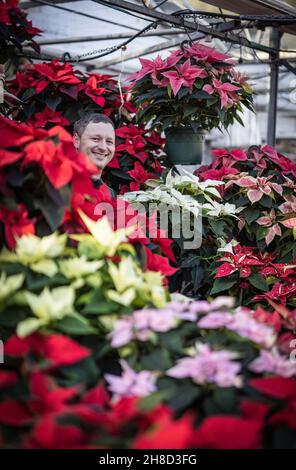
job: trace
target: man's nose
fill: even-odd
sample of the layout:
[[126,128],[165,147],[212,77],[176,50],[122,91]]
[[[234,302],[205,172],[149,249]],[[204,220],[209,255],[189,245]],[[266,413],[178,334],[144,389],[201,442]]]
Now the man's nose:
[[103,151],[107,150],[108,146],[107,147],[107,143],[105,139],[102,139],[98,144],[98,146],[100,150],[105,150]]

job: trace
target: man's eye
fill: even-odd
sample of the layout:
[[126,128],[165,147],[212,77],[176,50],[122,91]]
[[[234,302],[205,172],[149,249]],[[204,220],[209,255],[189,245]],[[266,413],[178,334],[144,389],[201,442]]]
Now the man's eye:
[[114,142],[112,141],[107,141],[108,144],[114,145]]

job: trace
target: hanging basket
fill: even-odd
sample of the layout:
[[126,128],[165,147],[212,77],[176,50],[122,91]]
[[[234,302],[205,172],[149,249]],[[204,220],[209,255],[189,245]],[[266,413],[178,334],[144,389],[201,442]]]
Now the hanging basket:
[[196,131],[190,127],[181,127],[179,128],[170,128],[165,131],[166,137],[166,148],[168,159],[172,165],[187,165],[200,164],[203,158],[205,143],[206,132],[201,130]]

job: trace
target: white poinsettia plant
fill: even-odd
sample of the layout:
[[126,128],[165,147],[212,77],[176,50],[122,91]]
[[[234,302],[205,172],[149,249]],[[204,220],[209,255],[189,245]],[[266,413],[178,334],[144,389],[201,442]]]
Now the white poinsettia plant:
[[218,189],[224,186],[224,182],[214,180],[200,181],[198,177],[184,170],[184,175],[175,174],[172,169],[163,181],[159,180],[146,180],[147,190],[129,192],[124,194],[124,198],[128,201],[135,204],[140,203],[163,203],[190,212],[196,216],[211,217],[217,217],[226,216],[238,218],[236,214],[243,210],[243,206],[237,208],[234,204],[224,203],[221,202],[222,196]]

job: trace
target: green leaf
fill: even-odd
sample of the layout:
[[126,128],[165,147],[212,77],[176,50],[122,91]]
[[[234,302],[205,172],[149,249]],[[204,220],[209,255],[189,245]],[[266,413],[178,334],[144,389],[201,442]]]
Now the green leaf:
[[151,353],[142,357],[142,365],[144,369],[151,370],[159,370],[164,371],[168,369],[172,366],[172,363],[168,351],[164,349],[159,349],[161,350],[156,350]]
[[182,339],[179,334],[175,331],[172,331],[159,335],[159,341],[162,346],[167,350],[173,352],[182,354],[183,349],[182,340]]
[[240,125],[244,127],[245,125],[243,121],[238,114],[233,117],[237,120],[237,123],[238,121]]
[[137,405],[138,409],[142,411],[147,411],[151,410],[164,401],[170,397],[172,393],[170,390],[166,389],[167,390],[163,390],[153,393],[147,397],[144,398],[140,400],[139,401]]
[[260,205],[267,208],[271,208],[272,206],[272,198],[266,195],[265,195],[260,199],[259,203]]
[[256,288],[265,292],[269,291],[269,287],[266,281],[263,277],[263,276],[258,273],[253,273],[248,279],[251,284]]
[[215,220],[209,219],[209,223],[215,235],[220,237],[223,233],[224,229],[225,229],[226,225],[225,221],[221,220]]
[[96,331],[85,318],[78,314],[76,315],[66,316],[62,319],[56,322],[55,321],[55,326],[65,333],[71,335],[76,335],[95,334]]
[[42,276],[38,275],[34,275],[32,271],[28,271],[26,277],[26,281],[27,289],[30,291],[35,292],[44,289],[44,287],[48,287],[56,285],[59,286],[63,285],[68,284],[68,280],[63,276],[59,273],[52,277]]
[[36,92],[35,88],[31,87],[33,88],[29,88],[25,91],[21,97],[22,100],[25,101],[30,100],[34,95],[35,97]]
[[[61,367],[63,379],[59,381],[61,385],[68,387],[78,384],[82,384],[86,388],[89,386],[93,386],[98,380],[98,369],[95,362],[93,357],[91,356],[73,365]],[[86,348],[89,345],[85,344]]]
[[[198,100],[209,100],[213,98],[212,95],[211,95],[203,90],[199,90],[201,91],[196,92],[191,95],[192,97]],[[215,100],[216,102],[216,97]]]
[[87,314],[105,314],[117,312],[118,308],[118,304],[115,304],[117,303],[111,301],[107,301],[103,299],[100,292],[95,292],[92,296],[89,302],[85,306],[82,311],[82,313]]
[[237,281],[236,280],[232,280],[225,278],[217,278],[219,279],[215,279],[212,290],[211,289],[210,294],[216,294],[218,293],[226,290],[229,289],[237,283]]
[[256,235],[256,239],[257,241],[261,240],[265,238],[267,232],[267,228],[263,227],[264,226],[259,226],[259,228],[257,230]]
[[52,231],[54,231],[60,226],[64,212],[64,207],[58,206],[57,205],[52,203],[49,199],[36,199],[34,202],[35,207],[41,210],[48,224]]
[[214,403],[219,407],[221,413],[233,413],[235,412],[236,404],[236,390],[233,388],[220,388],[216,390],[215,390],[213,394],[213,399]]
[[57,107],[60,103],[62,101],[62,97],[58,94],[52,96],[50,96],[46,99],[46,103],[47,107],[54,111],[55,111]]
[[199,386],[191,383],[184,383],[176,388],[176,392],[172,398],[168,401],[168,405],[172,408],[176,410],[182,410],[186,408],[194,402],[201,394],[201,390]]
[[248,224],[250,224],[254,221],[258,219],[260,215],[260,211],[251,207],[247,207],[243,212],[243,213]]
[[197,108],[196,104],[188,104],[190,105],[186,105],[184,108],[183,114],[184,118],[188,117],[189,116],[195,112],[196,112]]

